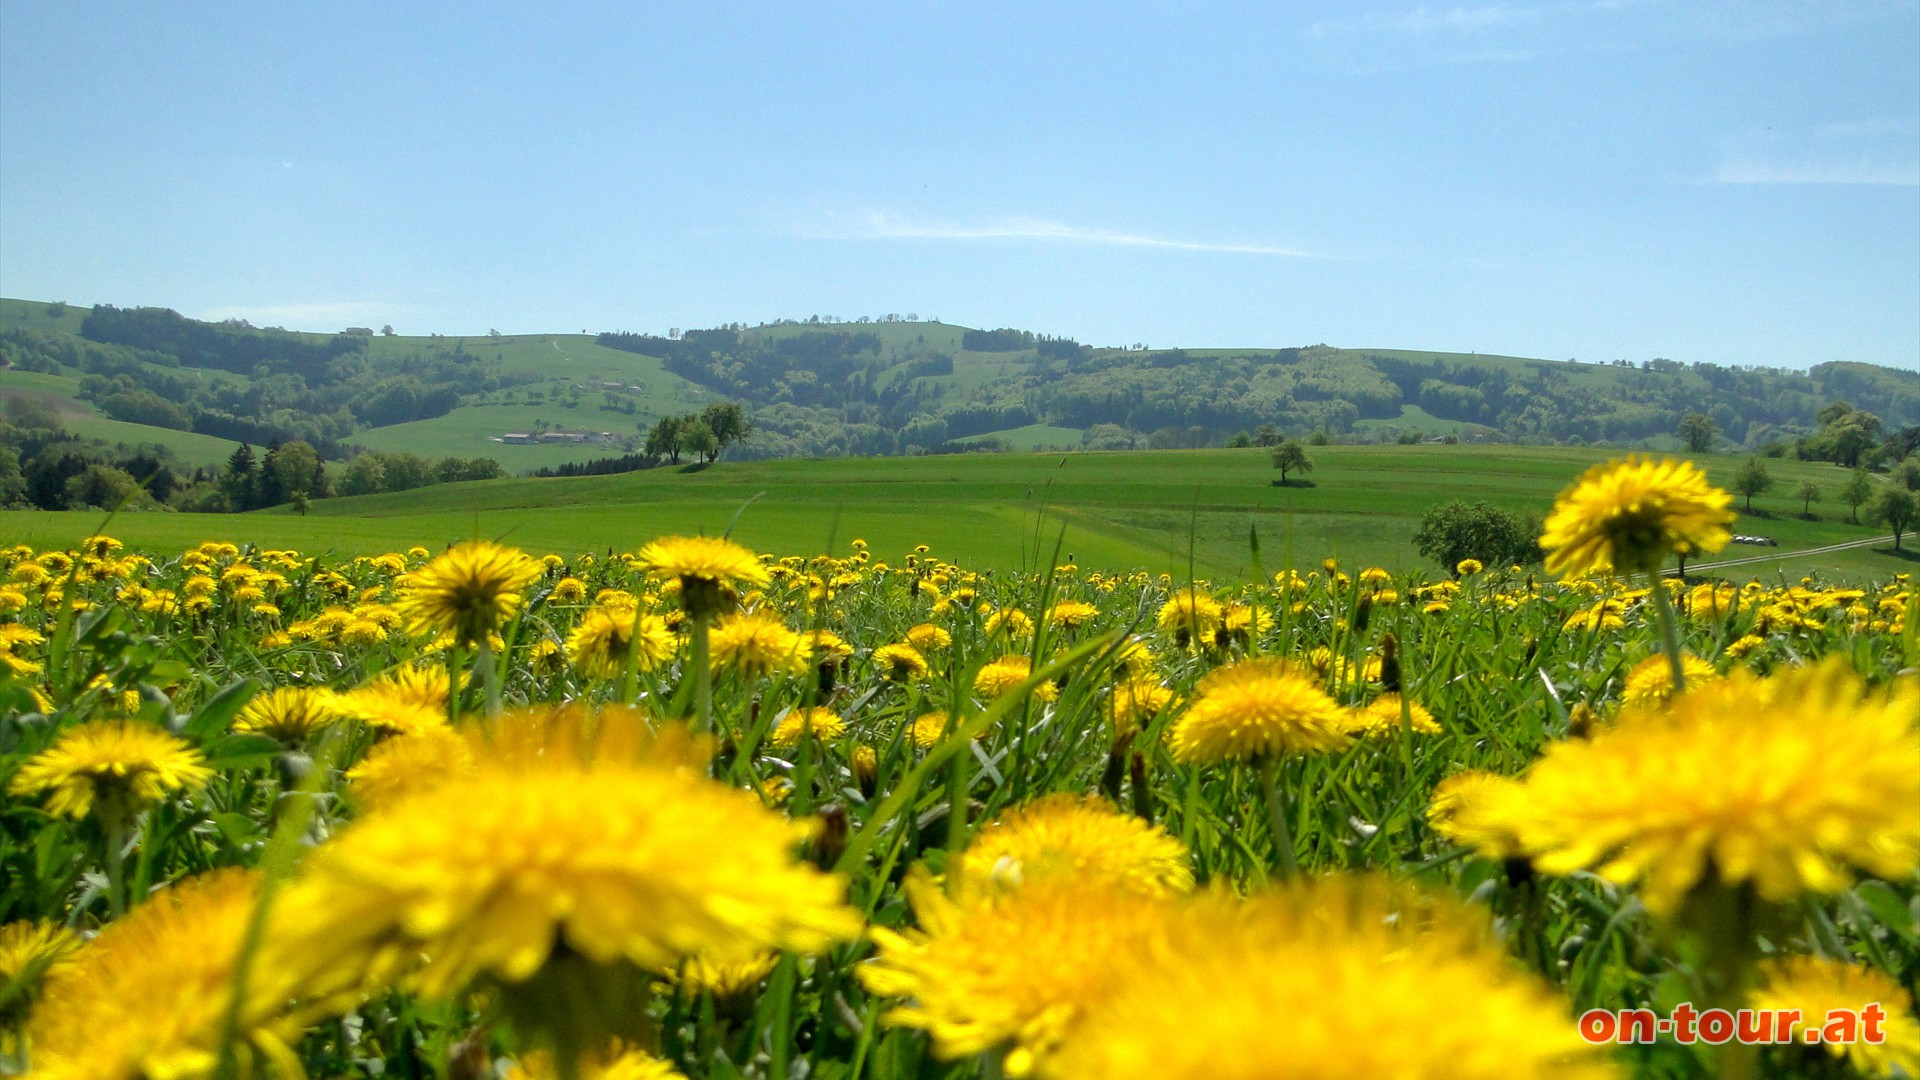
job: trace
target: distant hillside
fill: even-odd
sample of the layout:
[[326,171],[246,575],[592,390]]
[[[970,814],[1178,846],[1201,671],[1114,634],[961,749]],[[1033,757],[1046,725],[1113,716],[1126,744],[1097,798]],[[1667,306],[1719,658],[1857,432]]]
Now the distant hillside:
[[1689,410],[1712,418],[1723,446],[1790,444],[1820,430],[1822,407],[1841,399],[1877,419],[1876,439],[1920,423],[1920,373],[1852,363],[1823,363],[1806,372],[1655,361],[1633,365],[1326,346],[1208,350],[1100,349],[1021,331],[895,320],[733,326],[659,336],[628,333],[422,337],[362,329],[325,335],[192,320],[166,309],[98,307],[0,300],[0,399],[54,399],[70,430],[154,432],[152,441],[202,461],[237,443],[307,442],[332,461],[361,449],[455,458],[492,457],[510,472],[638,452],[655,422],[725,399],[744,403],[756,432],[728,455],[754,458],[905,454],[940,450],[1173,448],[1223,445],[1268,433],[1345,442],[1387,442],[1452,437],[1465,441],[1668,446]]

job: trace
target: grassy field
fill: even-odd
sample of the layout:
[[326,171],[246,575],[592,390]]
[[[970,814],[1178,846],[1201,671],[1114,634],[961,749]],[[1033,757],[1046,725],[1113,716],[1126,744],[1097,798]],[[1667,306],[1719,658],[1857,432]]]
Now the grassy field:
[[[1080,565],[1236,577],[1251,572],[1250,533],[1257,530],[1264,567],[1316,565],[1324,556],[1402,571],[1424,566],[1410,539],[1424,510],[1447,499],[1484,500],[1510,510],[1545,514],[1555,494],[1583,469],[1610,456],[1595,449],[1424,445],[1314,448],[1311,486],[1278,487],[1265,450],[1155,451],[1066,454],[1017,454],[739,463],[561,480],[519,479],[440,486],[405,493],[317,502],[305,518],[283,509],[240,516],[126,515],[112,523],[115,536],[167,552],[213,537],[313,550],[364,553],[479,536],[504,537],[527,549],[569,552],[634,547],[659,534],[726,531],[763,550],[801,554],[840,550],[856,535],[869,541],[879,558],[894,558],[918,543],[978,566],[1011,569],[1047,562],[1057,537]],[[1734,529],[1775,537],[1783,552],[1881,535],[1874,526],[1849,524],[1837,494],[1846,474],[1829,464],[1770,461],[1777,497],[1760,497]],[[1742,577],[1821,572],[1854,577],[1885,576],[1910,565],[1890,552],[1858,549],[1743,568]],[[70,544],[100,526],[99,514],[0,513],[0,534],[36,545]],[[1827,493],[1811,521],[1799,518],[1800,504],[1784,497],[1807,478]],[[1718,484],[1728,484],[1740,458],[1710,455],[1699,460]],[[1734,546],[1725,555],[1771,554],[1772,549]]]

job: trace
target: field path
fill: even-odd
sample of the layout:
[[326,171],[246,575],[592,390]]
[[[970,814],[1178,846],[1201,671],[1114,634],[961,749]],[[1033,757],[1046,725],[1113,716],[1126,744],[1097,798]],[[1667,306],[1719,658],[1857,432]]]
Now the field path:
[[[1825,554],[1850,549],[1866,547],[1895,540],[1892,534],[1812,548],[1766,554],[1698,564],[1688,567],[1691,571],[1705,571],[1744,566],[1792,558]],[[1670,570],[1663,572],[1670,575],[1678,570]]]

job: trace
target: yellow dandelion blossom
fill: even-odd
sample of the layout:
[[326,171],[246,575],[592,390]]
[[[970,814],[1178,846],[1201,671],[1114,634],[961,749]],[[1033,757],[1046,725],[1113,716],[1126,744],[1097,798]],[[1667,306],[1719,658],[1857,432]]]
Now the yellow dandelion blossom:
[[268,948],[261,965],[270,969],[280,954],[320,957],[328,986],[372,987],[401,976],[428,1000],[446,1000],[476,980],[486,978],[511,1016],[548,1026],[552,1000],[596,1002],[604,1014],[565,1018],[577,1037],[614,1035],[644,1020],[626,1009],[634,989],[692,954],[723,962],[746,960],[772,948],[814,953],[858,933],[860,918],[842,904],[845,882],[796,860],[791,850],[814,830],[766,811],[755,796],[706,779],[704,753],[683,731],[649,736],[644,718],[626,709],[593,714],[571,709],[511,712],[499,718],[474,773],[380,807],[311,852],[281,906],[291,931]]
[[349,797],[364,813],[392,804],[402,796],[418,793],[474,772],[475,758],[469,741],[444,724],[385,740],[374,746],[346,775]]
[[[218,1061],[220,1040],[233,994],[233,969],[247,933],[259,887],[257,871],[221,870],[191,878],[155,894],[122,918],[110,924],[49,977],[28,1027],[35,1077],[45,1080],[142,1080],[211,1076]],[[300,989],[301,964],[291,957],[279,965],[253,964],[238,1016],[241,1062],[266,1058],[280,1071],[299,1059],[287,1046],[298,1030],[279,1015]]]
[[1188,892],[1194,886],[1189,853],[1181,842],[1156,825],[1119,811],[1097,796],[1056,793],[1008,810],[974,836],[953,871],[958,892],[996,891],[1067,879],[1100,882],[1119,889],[1157,897]]
[[642,613],[635,607],[594,605],[583,612],[579,622],[567,638],[566,653],[573,665],[589,677],[614,678],[624,674],[631,654],[637,670],[652,670],[673,657],[676,643],[663,618]]
[[1014,639],[1031,637],[1033,633],[1033,621],[1025,612],[1017,608],[1003,608],[989,613],[983,624],[983,631],[988,637],[1003,636]]
[[1061,600],[1047,610],[1047,619],[1050,624],[1058,628],[1071,630],[1084,625],[1099,615],[1096,605],[1082,601],[1072,600]]
[[470,648],[485,642],[518,613],[522,602],[520,591],[541,577],[541,565],[519,550],[484,541],[471,541],[454,546],[420,569],[404,576],[397,606],[413,632],[448,633],[457,647]]
[[910,644],[894,643],[877,648],[872,655],[875,666],[885,679],[896,682],[908,682],[925,677],[931,669],[924,656]]
[[[974,690],[987,699],[996,699],[1011,692],[1032,675],[1032,663],[1030,657],[1010,655],[1001,657],[983,666],[976,675],[973,684]],[[1059,688],[1051,682],[1042,682],[1032,693],[1043,701],[1056,700]]]
[[586,594],[586,584],[581,579],[571,576],[565,576],[555,583],[550,594],[551,599],[556,603],[576,604],[584,601]]
[[741,586],[764,586],[770,579],[768,569],[753,552],[729,540],[711,537],[665,537],[648,544],[637,553],[633,561],[636,569],[655,578],[672,580],[678,584],[682,606],[697,618],[707,618],[730,606],[732,591]]
[[282,687],[256,696],[247,703],[234,723],[234,730],[245,733],[262,734],[289,745],[302,743],[326,726],[346,718],[351,713],[341,702],[339,693],[323,688],[301,687]]
[[1395,1077],[1404,1080],[1501,1080],[1516,1076],[1558,1080],[1618,1077],[1605,1048],[1585,1043],[1564,1000],[1511,963],[1482,921],[1462,907],[1372,878],[1335,877],[1242,900],[1211,893],[1169,920],[1158,949],[1124,945],[1108,993],[1095,995],[1040,1068],[1046,1077],[1121,1080],[1312,1080],[1328,1077]]
[[924,749],[937,745],[947,737],[951,730],[957,729],[961,721],[944,711],[925,713],[913,721],[909,729],[909,737],[915,746]]
[[715,674],[730,671],[750,679],[778,673],[793,675],[805,673],[810,666],[802,638],[773,615],[762,612],[746,612],[729,617],[716,624],[711,632],[710,661]]
[[685,994],[707,994],[722,1000],[742,998],[755,992],[777,966],[778,956],[771,952],[741,961],[718,963],[701,956],[694,956],[682,963],[674,974],[676,983]]
[[1538,869],[1555,875],[1588,868],[1618,884],[1640,882],[1645,903],[1657,915],[1672,913],[1686,892],[1710,873],[1729,886],[1749,882],[1765,900],[1786,901],[1805,891],[1832,892],[1847,886],[1849,866],[1892,879],[1911,873],[1920,859],[1920,749],[1920,682],[1908,677],[1873,691],[1840,660],[1763,679],[1744,671],[1674,697],[1663,709],[1627,708],[1616,723],[1588,740],[1553,744],[1528,773],[1508,817]]
[[1760,965],[1762,984],[1748,994],[1749,1007],[1768,1010],[1799,1009],[1802,1019],[1801,1033],[1810,1028],[1821,1028],[1830,1014],[1844,1009],[1856,1014],[1871,1004],[1878,1004],[1884,1012],[1881,1041],[1876,1045],[1861,1038],[1851,1042],[1822,1042],[1828,1054],[1847,1061],[1863,1075],[1877,1077],[1920,1077],[1920,1020],[1916,1020],[1912,997],[1895,981],[1877,971],[1836,960],[1811,956],[1796,956],[1769,960]]
[[199,752],[180,739],[156,727],[133,721],[101,720],[70,728],[48,749],[27,760],[9,782],[8,793],[21,798],[51,792],[46,809],[53,814],[80,820],[98,807],[102,813],[127,818],[177,792],[197,790],[214,776]]
[[1175,634],[1183,641],[1188,637],[1203,637],[1211,632],[1220,624],[1224,610],[1218,602],[1203,592],[1190,587],[1174,592],[1158,611],[1157,622],[1161,629]]
[[952,641],[951,634],[943,628],[931,623],[923,623],[910,628],[904,635],[907,643],[924,653],[941,651],[950,647]]
[[1418,702],[1406,702],[1407,723],[1403,724],[1401,695],[1389,693],[1381,696],[1363,708],[1351,710],[1350,729],[1354,733],[1372,736],[1389,736],[1408,726],[1413,733],[1427,735],[1440,734],[1442,729],[1429,710]]
[[1736,660],[1743,660],[1756,650],[1763,648],[1766,644],[1766,638],[1753,634],[1746,634],[1729,643],[1724,650],[1726,656]]
[[1136,732],[1170,705],[1174,697],[1172,690],[1152,677],[1143,675],[1128,678],[1116,684],[1109,693],[1106,703],[1107,716],[1114,726],[1114,735],[1121,736]]
[[820,707],[793,708],[783,716],[770,735],[770,742],[777,748],[790,749],[799,745],[804,736],[810,734],[819,739],[828,740],[840,737],[846,730],[846,721],[833,710]]
[[[1671,661],[1664,654],[1656,654],[1641,661],[1627,673],[1622,698],[1622,704],[1636,706],[1655,706],[1663,703],[1674,695]],[[1689,690],[1718,678],[1718,674],[1711,663],[1684,652],[1681,658],[1687,686]]]
[[45,979],[70,965],[70,955],[80,947],[81,939],[76,933],[54,922],[27,920],[0,925],[0,1053],[16,1053],[10,1041],[26,1019]]
[[1656,570],[1670,555],[1720,551],[1730,540],[1732,495],[1709,484],[1706,475],[1690,462],[1671,459],[1652,460],[1637,455],[1591,468],[1560,494],[1541,536],[1548,573],[1572,577],[1608,572],[1630,574]]
[[1194,697],[1168,734],[1175,758],[1184,763],[1210,764],[1228,761],[1342,749],[1350,742],[1342,710],[1311,677],[1289,662],[1268,658],[1242,661],[1210,672],[1197,685]]
[[836,633],[825,629],[817,629],[805,632],[802,636],[802,644],[816,664],[836,664],[853,655],[854,648]]
[[898,932],[876,927],[869,930],[878,952],[857,970],[862,984],[875,995],[908,999],[883,1017],[886,1024],[928,1031],[937,1057],[952,1060],[1010,1045],[1004,1067],[1008,1076],[1026,1076],[1051,1053],[1087,1007],[1112,991],[1119,958],[1135,950],[1151,949],[1169,910],[1169,901],[1097,883],[1059,879],[1023,889],[955,902],[930,877],[916,868],[905,885],[920,929]]
[[361,720],[383,734],[410,734],[445,727],[448,718],[451,681],[444,667],[409,666],[350,691],[334,695],[330,703],[338,713]]
[[1455,569],[1456,575],[1461,578],[1471,577],[1480,573],[1484,570],[1484,565],[1480,560],[1472,558],[1466,558],[1457,563]]
[[1437,785],[1426,812],[1427,820],[1436,833],[1455,843],[1474,848],[1487,857],[1505,860],[1520,854],[1520,839],[1510,823],[1512,815],[1503,800],[1516,797],[1522,787],[1517,780],[1471,768],[1451,775]]

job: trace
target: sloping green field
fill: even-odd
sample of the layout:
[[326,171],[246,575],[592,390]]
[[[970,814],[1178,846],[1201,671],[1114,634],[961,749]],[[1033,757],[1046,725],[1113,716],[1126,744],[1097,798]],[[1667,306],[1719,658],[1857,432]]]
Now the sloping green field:
[[[1279,487],[1263,450],[1156,451],[755,462],[558,480],[519,479],[446,485],[397,494],[316,502],[306,518],[285,509],[238,516],[126,514],[109,531],[127,541],[171,551],[208,539],[359,553],[480,536],[506,539],[531,550],[567,552],[633,548],[658,534],[726,531],[761,550],[794,555],[840,550],[856,536],[867,540],[879,558],[895,560],[918,543],[973,565],[1015,569],[1046,564],[1057,540],[1079,565],[1231,577],[1251,571],[1250,533],[1258,532],[1262,566],[1313,566],[1329,555],[1350,564],[1414,570],[1424,565],[1409,541],[1424,510],[1447,499],[1485,500],[1514,511],[1547,512],[1557,491],[1608,453],[1590,449],[1425,445],[1315,448],[1311,486]],[[1779,561],[1742,568],[1740,577],[1814,572],[1884,577],[1911,565],[1896,555],[1868,548],[1794,559],[1786,552],[1881,535],[1876,527],[1849,524],[1837,494],[1847,474],[1828,464],[1772,461],[1778,497],[1762,498],[1734,530],[1773,536],[1779,549],[1732,547],[1724,555],[1781,554]],[[0,513],[0,535],[38,545],[72,543],[101,525],[100,514]],[[1815,504],[1816,520],[1800,520],[1800,505],[1783,496],[1808,478],[1824,488],[1828,502]],[[1727,484],[1740,458],[1700,458],[1717,483]]]

